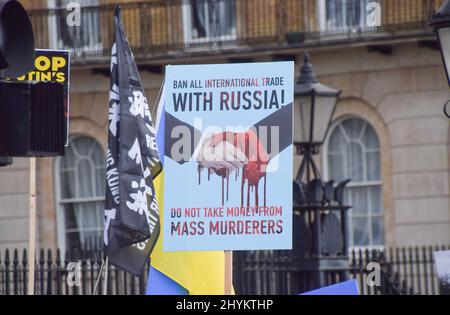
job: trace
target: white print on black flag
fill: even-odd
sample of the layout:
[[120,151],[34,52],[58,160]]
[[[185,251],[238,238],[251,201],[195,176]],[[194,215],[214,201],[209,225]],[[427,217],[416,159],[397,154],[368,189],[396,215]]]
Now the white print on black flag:
[[109,121],[108,132],[108,148],[106,162],[106,183],[104,245],[105,253],[112,264],[137,275],[141,274],[158,237],[160,228],[158,206],[154,190],[153,179],[162,170],[156,145],[155,132],[152,123],[150,111],[133,57],[120,18],[120,9],[116,9],[115,20],[116,24],[116,41],[112,48],[111,65],[111,79],[108,117]]

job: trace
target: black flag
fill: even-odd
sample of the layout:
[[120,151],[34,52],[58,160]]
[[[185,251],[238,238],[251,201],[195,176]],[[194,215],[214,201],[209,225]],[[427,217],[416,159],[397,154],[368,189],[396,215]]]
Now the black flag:
[[109,123],[108,146],[106,161],[106,187],[104,242],[104,252],[112,264],[136,275],[140,275],[144,270],[150,254],[157,240],[160,231],[159,212],[154,190],[153,179],[161,170],[154,129],[149,108],[134,59],[122,24],[119,6],[115,12],[115,42],[112,48],[111,63],[111,78],[109,104]]

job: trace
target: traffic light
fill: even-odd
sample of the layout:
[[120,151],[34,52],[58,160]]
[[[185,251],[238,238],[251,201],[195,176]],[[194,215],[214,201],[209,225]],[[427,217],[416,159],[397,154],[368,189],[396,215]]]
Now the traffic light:
[[64,154],[65,137],[64,126],[65,121],[64,106],[61,105],[64,100],[64,94],[63,85],[59,83],[45,82],[33,82],[35,81],[23,82],[0,82],[0,156],[28,157],[37,156],[51,156]]
[[0,0],[0,77],[5,78],[16,78],[33,70],[34,66],[34,36],[31,23],[25,10],[20,3],[14,0]]
[[31,23],[25,10],[20,3],[14,0],[0,0],[0,158],[0,167],[11,163],[11,157],[53,156],[64,154],[64,146],[66,137],[65,126],[65,100],[63,87],[61,83],[26,81],[19,81],[14,79],[35,70],[35,56],[34,37]]

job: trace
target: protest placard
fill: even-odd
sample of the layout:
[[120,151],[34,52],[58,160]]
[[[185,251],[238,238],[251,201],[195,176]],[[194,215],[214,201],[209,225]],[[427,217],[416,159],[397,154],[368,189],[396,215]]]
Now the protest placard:
[[164,251],[197,250],[227,250],[292,249],[292,172],[293,168],[292,135],[292,123],[294,62],[273,62],[239,64],[170,66],[166,67],[165,100],[164,220],[163,237]]

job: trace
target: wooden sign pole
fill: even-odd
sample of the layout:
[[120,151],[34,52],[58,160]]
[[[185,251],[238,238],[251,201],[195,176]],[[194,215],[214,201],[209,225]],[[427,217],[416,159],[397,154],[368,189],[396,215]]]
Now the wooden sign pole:
[[225,274],[224,291],[225,295],[232,295],[233,293],[233,285],[232,287],[233,279],[233,271],[232,273],[233,267],[233,252],[231,251],[225,251]]
[[30,187],[29,198],[30,196],[29,203],[30,201],[29,207],[30,211],[29,212],[29,262],[28,285],[28,295],[34,295],[34,284],[35,264],[36,230],[36,158],[32,157],[30,160],[30,179],[29,183]]

